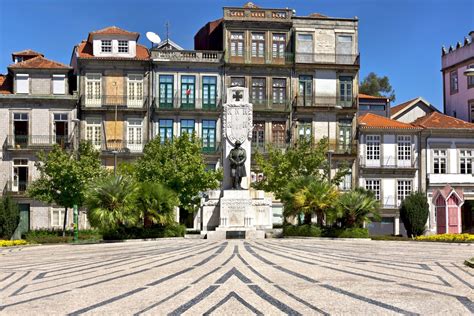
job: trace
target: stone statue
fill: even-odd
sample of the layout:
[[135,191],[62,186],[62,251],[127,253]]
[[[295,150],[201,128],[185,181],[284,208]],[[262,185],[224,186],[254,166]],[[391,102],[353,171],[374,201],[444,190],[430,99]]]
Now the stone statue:
[[230,151],[229,156],[230,166],[231,171],[232,187],[234,189],[238,189],[238,190],[242,189],[241,184],[242,178],[247,176],[245,168],[246,155],[246,151],[241,146],[241,142],[237,140],[233,149]]

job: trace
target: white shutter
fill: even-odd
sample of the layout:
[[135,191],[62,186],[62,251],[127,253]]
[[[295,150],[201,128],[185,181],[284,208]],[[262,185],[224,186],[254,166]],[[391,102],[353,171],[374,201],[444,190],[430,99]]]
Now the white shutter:
[[16,93],[23,93],[28,94],[29,92],[29,75],[27,74],[17,74],[16,77]]
[[53,75],[53,94],[65,94],[65,75]]

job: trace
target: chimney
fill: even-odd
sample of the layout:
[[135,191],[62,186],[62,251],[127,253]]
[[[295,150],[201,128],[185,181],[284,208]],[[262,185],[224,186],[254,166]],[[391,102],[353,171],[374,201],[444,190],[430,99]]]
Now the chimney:
[[474,41],[474,30],[469,32],[469,36],[471,37],[471,42]]

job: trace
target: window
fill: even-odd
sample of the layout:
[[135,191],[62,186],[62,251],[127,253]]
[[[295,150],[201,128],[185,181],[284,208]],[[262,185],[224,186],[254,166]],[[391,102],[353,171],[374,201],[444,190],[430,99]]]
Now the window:
[[252,33],[251,37],[252,39],[252,57],[263,58],[265,53],[265,34],[263,33]]
[[458,92],[458,75],[457,70],[450,72],[450,93],[453,94]]
[[99,74],[87,74],[86,77],[86,104],[95,105],[100,105],[101,99],[101,75]]
[[285,146],[286,142],[286,126],[285,122],[272,122],[272,142],[274,146],[281,147]]
[[366,155],[368,160],[380,160],[380,136],[378,135],[367,135],[366,138]]
[[368,104],[360,103],[359,105],[359,109],[365,111],[385,111],[385,105],[383,104]]
[[352,97],[353,93],[352,88],[352,84],[353,78],[349,76],[343,76],[339,77],[339,95],[340,105],[348,107],[352,105]]
[[[474,76],[470,75],[470,77],[468,74],[467,79],[467,85],[468,89],[473,88],[474,86]],[[467,68],[474,69],[474,64],[472,64],[467,67]]]
[[299,139],[304,139],[309,140],[311,139],[312,131],[311,122],[300,122],[298,125],[298,135]]
[[203,92],[202,90],[203,103],[202,101],[203,108],[215,108],[216,104],[217,88],[216,89],[217,83],[217,77],[212,76],[204,76],[203,79]]
[[397,136],[397,157],[398,161],[411,161],[411,155],[412,151],[411,144],[411,136],[407,135],[399,135],[401,136]]
[[339,152],[346,153],[350,153],[351,151],[352,137],[352,121],[349,119],[341,119],[338,123],[339,133],[339,137],[337,141],[337,151]]
[[14,113],[13,116],[13,121],[14,146],[17,148],[24,148],[28,146],[29,140],[29,130],[28,113]]
[[344,63],[350,63],[350,59],[347,57],[350,57],[352,53],[352,36],[350,35],[337,35],[336,50],[336,58]]
[[313,35],[311,34],[303,34],[299,33],[298,35],[297,33],[297,48],[296,52],[301,54],[301,53],[310,55],[313,51]]
[[129,75],[128,78],[128,105],[142,106],[143,104],[143,76],[141,75]]
[[184,108],[194,108],[195,102],[195,76],[181,76],[181,107]]
[[86,140],[90,141],[92,144],[96,149],[100,149],[101,147],[101,138],[102,131],[101,120],[99,119],[90,119],[86,120]]
[[230,37],[230,42],[231,46],[230,53],[231,51],[231,56],[243,57],[244,37],[244,33],[242,32],[231,32]]
[[173,120],[169,119],[160,119],[159,122],[159,133],[160,141],[161,143],[165,143],[167,141],[172,141],[173,135]]
[[272,88],[273,104],[284,104],[286,100],[286,79],[273,79]]
[[185,134],[186,133],[190,135],[193,135],[195,130],[195,121],[190,119],[183,119],[185,120],[181,120],[180,126],[181,124],[180,131],[181,135]]
[[56,227],[62,227],[64,222],[65,209],[61,209],[53,208],[51,212],[51,226]]
[[112,52],[112,41],[110,40],[102,40],[101,43],[101,52]]
[[53,90],[53,94],[65,94],[65,75],[53,75],[52,78]]
[[474,123],[474,100],[469,100],[470,117],[470,122],[473,123]]
[[397,203],[398,207],[404,199],[412,193],[412,181],[410,180],[398,180],[397,183],[397,199],[398,205]]
[[447,153],[447,152],[448,151],[444,150],[435,149],[434,151],[433,149],[433,172],[436,174],[446,174]]
[[66,113],[54,113],[53,117],[54,119],[54,130],[55,140],[57,144],[63,147],[66,143],[68,139],[68,114]]
[[16,74],[16,93],[21,93],[28,94],[29,92],[29,75],[27,74]]
[[351,190],[352,186],[352,170],[350,169],[349,168],[348,173],[345,174],[343,179],[342,180],[339,185],[339,189],[343,191],[346,191]]
[[129,51],[129,42],[126,40],[118,40],[118,52],[121,53],[128,53]]
[[206,151],[211,151],[215,150],[216,146],[216,121],[214,120],[203,120],[202,123],[202,132],[203,150]]
[[243,77],[231,77],[231,87],[245,87],[245,78]]
[[366,190],[368,190],[374,193],[375,197],[377,200],[381,200],[380,184],[380,180],[376,180],[372,179],[370,180],[368,179],[364,182],[366,182],[366,187],[365,185]]
[[275,58],[283,58],[285,57],[286,43],[286,34],[274,33],[272,36],[272,57]]
[[473,151],[474,150],[460,150],[460,173],[463,174],[472,174]]
[[265,122],[261,121],[262,122],[254,122],[253,126],[252,135],[252,146],[256,148],[262,148],[262,150],[265,146]]
[[142,137],[143,133],[142,124],[142,120],[138,119],[132,119],[128,121],[127,133],[128,139],[128,144],[127,148],[131,150],[132,151],[141,151],[142,149]]
[[266,79],[264,78],[252,78],[252,89],[251,93],[252,103],[264,103],[265,97],[265,83]]
[[160,75],[159,78],[159,107],[162,108],[172,108],[173,106],[173,76],[171,75]]

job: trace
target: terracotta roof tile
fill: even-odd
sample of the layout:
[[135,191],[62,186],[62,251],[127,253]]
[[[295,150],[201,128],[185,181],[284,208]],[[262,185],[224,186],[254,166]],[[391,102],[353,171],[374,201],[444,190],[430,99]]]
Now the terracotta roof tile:
[[71,69],[71,67],[62,63],[50,60],[41,56],[36,56],[36,57],[29,59],[19,63],[13,64],[12,64],[7,68],[18,69]]
[[12,83],[12,79],[11,76],[7,75],[0,75],[0,94],[12,94],[13,87]]
[[110,26],[99,30],[90,32],[89,34],[88,41],[90,41],[91,37],[91,35],[99,34],[114,35],[132,35],[136,36],[135,40],[136,38],[137,40],[140,35],[140,34],[136,32],[131,32],[120,28],[116,26]]
[[394,115],[399,112],[405,109],[406,108],[419,98],[415,98],[410,100],[395,106],[391,107],[390,110],[390,115]]
[[428,115],[419,118],[412,123],[415,126],[426,128],[443,129],[474,129],[474,124],[449,116],[442,114],[438,112],[433,112]]
[[44,54],[40,53],[30,49],[26,49],[18,52],[13,52],[12,55],[23,56],[40,56],[44,57]]
[[151,57],[150,56],[148,49],[144,46],[139,44],[136,45],[136,57],[132,58],[124,57],[98,57],[93,55],[93,50],[91,42],[83,41],[81,43],[76,46],[77,47],[78,55],[79,58],[90,59],[117,59],[121,60],[124,59],[147,60]]
[[376,129],[419,129],[411,124],[404,123],[381,116],[371,113],[367,113],[359,117],[358,122],[361,128]]
[[360,92],[358,96],[360,100],[362,98],[369,99],[373,99],[382,100],[386,101],[388,99],[387,97],[379,96],[373,96],[361,93]]

